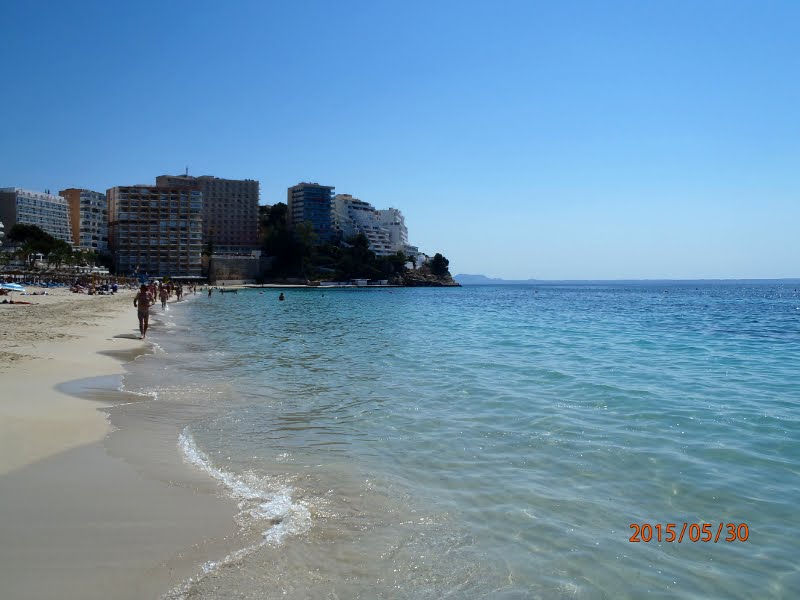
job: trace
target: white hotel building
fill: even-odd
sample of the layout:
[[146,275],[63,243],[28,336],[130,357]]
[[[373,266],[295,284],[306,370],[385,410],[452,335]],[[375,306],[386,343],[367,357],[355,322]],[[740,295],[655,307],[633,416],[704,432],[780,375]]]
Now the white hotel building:
[[0,189],[0,219],[9,229],[17,223],[37,226],[44,231],[57,239],[73,244],[73,239],[67,202],[63,197],[45,192],[32,191],[14,187]]
[[389,239],[389,244],[392,248],[394,252],[401,251],[406,252],[408,245],[408,231],[404,221],[404,217],[399,209],[392,208],[377,211],[379,221],[382,227],[387,231]]
[[334,197],[333,206],[333,216],[334,228],[339,231],[345,240],[362,232],[369,241],[370,249],[374,251],[377,256],[387,256],[394,252],[390,244],[388,231],[382,227],[378,212],[371,204],[353,197],[348,194],[338,194]]
[[354,198],[348,194],[338,194],[334,197],[333,206],[333,218],[334,226],[341,234],[344,239],[363,233],[369,241],[371,249],[379,256],[391,255],[399,251],[406,252],[408,247],[408,233],[402,213],[398,209],[392,208],[377,211],[370,203]]

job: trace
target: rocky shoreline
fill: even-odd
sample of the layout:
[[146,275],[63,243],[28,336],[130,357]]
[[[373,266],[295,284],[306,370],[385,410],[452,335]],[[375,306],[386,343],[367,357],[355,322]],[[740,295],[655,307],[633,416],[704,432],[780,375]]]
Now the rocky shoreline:
[[[415,272],[410,272],[396,278],[397,285],[404,287],[460,287],[462,286],[449,275],[441,277],[430,274],[426,274]],[[394,280],[389,280],[393,282]]]

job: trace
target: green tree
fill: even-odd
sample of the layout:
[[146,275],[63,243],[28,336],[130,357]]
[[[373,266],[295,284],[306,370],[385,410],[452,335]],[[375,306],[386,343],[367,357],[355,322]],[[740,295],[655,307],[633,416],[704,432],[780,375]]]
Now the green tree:
[[449,267],[449,260],[445,258],[442,254],[436,253],[431,261],[430,265],[430,269],[433,274],[439,277],[449,276],[450,275],[448,267]]
[[82,258],[80,254],[75,252],[65,255],[64,261],[69,268],[70,266],[70,271],[74,267],[82,264]]
[[309,253],[318,238],[318,237],[314,230],[311,222],[306,221],[305,223],[299,224],[295,227],[295,235],[298,239],[303,249],[308,249]]
[[333,273],[340,258],[342,253],[342,248],[335,244],[329,243],[315,246],[312,251],[312,262],[314,269],[324,273]]
[[271,206],[259,206],[259,226],[262,243],[262,249],[265,255],[273,258],[271,275],[278,277],[288,277],[307,276],[313,268],[313,255],[316,236],[310,223],[305,223],[296,227],[294,231],[289,230],[287,222],[288,206],[282,202]]
[[62,251],[56,250],[49,253],[47,257],[47,261],[48,265],[53,266],[57,271],[66,260],[68,255]]
[[0,265],[5,268],[11,261],[14,257],[12,253],[10,252],[0,252]]
[[392,255],[389,256],[384,259],[390,268],[386,273],[387,275],[402,274],[407,270],[406,263],[410,261],[403,251],[399,251]]
[[58,240],[37,226],[17,223],[10,230],[7,235],[8,240],[12,242],[24,244],[29,243],[34,253],[49,254],[56,246],[58,242],[65,243],[64,241]]
[[25,261],[30,269],[33,269],[38,251],[35,246],[34,242],[30,241],[25,241],[17,250],[15,254],[18,259]]
[[94,265],[107,268],[111,273],[115,273],[114,268],[112,255],[108,252],[97,251],[93,251],[93,256],[92,260]]
[[91,267],[96,266],[98,259],[99,253],[94,249],[88,249],[80,252],[80,256],[81,262],[84,266]]
[[54,238],[37,226],[27,224],[17,223],[12,226],[7,235],[7,240],[14,242],[36,241],[43,240],[52,241]]
[[71,246],[62,240],[54,240],[47,254],[47,262],[52,265],[54,265],[57,270],[65,263],[69,264],[74,261],[76,253]]
[[266,235],[271,230],[277,228],[287,228],[287,224],[288,206],[284,203],[277,203],[274,205],[265,205],[259,206],[259,231],[262,237]]
[[336,264],[336,278],[343,280],[358,278],[365,278],[369,279],[380,278],[382,272],[375,254],[369,247],[369,239],[361,233],[345,241]]
[[303,277],[307,277],[311,266],[314,246],[318,236],[314,231],[313,226],[310,222],[305,222],[296,226],[294,231],[295,243],[295,252],[299,254],[300,264],[300,273]]

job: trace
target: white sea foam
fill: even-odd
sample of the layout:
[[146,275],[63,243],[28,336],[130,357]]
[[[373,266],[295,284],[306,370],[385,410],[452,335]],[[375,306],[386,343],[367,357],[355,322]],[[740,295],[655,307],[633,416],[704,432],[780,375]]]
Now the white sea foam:
[[235,551],[219,561],[209,561],[202,565],[201,569],[201,573],[194,577],[191,577],[162,596],[162,600],[184,600],[189,597],[190,590],[194,584],[198,583],[208,576],[212,575],[221,568],[234,565],[263,546],[265,545],[262,543],[250,546]]
[[[156,342],[152,341],[149,337],[145,340],[151,348],[152,352],[148,354],[143,354],[139,356],[143,357],[150,357],[156,355],[166,354],[166,352],[162,346]],[[138,360],[138,356],[135,360]]]
[[243,530],[268,524],[259,543],[236,550],[221,560],[205,562],[197,576],[187,580],[164,596],[164,600],[176,600],[186,598],[193,584],[215,573],[221,568],[235,564],[265,546],[275,546],[281,544],[286,537],[305,533],[311,527],[311,515],[307,506],[301,502],[292,500],[293,487],[275,483],[250,471],[237,474],[215,465],[208,455],[198,447],[188,428],[184,428],[179,437],[178,443],[185,461],[208,474],[224,486],[228,494],[239,501],[239,512],[234,519]]
[[[273,526],[264,532],[265,539],[279,542],[283,535],[304,533],[310,526],[310,512],[304,503],[292,500],[293,487],[277,483],[252,471],[237,474],[215,465],[206,453],[199,448],[186,427],[179,437],[179,445],[186,461],[209,474],[224,485],[230,495],[240,501],[240,515],[252,518],[243,520],[248,523],[255,521],[269,521]],[[283,533],[276,539],[276,529]]]
[[[142,391],[128,389],[126,385],[126,380],[129,374],[125,374],[120,379],[119,385],[117,386],[117,390],[124,393],[149,398],[156,401],[159,399],[159,394],[157,389],[153,389],[141,390]],[[129,404],[131,403],[122,403],[119,405]]]

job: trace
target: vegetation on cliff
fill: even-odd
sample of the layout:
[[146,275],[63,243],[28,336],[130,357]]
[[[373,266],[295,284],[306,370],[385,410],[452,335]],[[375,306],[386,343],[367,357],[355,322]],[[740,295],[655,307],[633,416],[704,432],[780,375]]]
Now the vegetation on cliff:
[[458,285],[451,277],[448,269],[449,261],[438,252],[429,264],[417,269],[408,269],[409,258],[402,252],[387,256],[378,256],[370,249],[367,237],[363,234],[335,243],[318,244],[316,235],[308,222],[290,231],[287,226],[287,206],[283,202],[270,206],[260,206],[259,227],[264,255],[273,257],[272,267],[267,276],[273,278],[300,278],[308,280],[323,280],[346,281],[353,279],[387,280],[397,285]]

